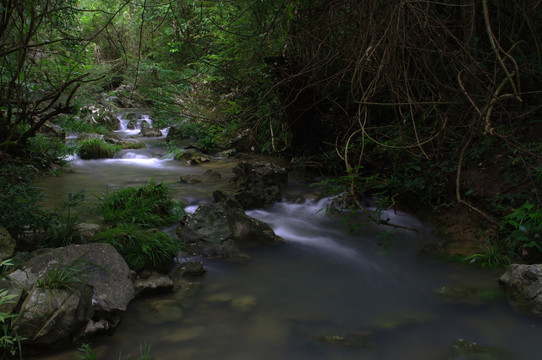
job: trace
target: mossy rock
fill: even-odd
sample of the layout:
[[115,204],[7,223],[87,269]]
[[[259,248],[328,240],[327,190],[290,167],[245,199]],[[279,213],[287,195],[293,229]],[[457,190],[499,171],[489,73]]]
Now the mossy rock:
[[95,159],[112,158],[121,148],[121,146],[117,145],[110,144],[100,139],[89,139],[87,140],[83,140],[79,145],[79,149],[78,153],[81,159]]

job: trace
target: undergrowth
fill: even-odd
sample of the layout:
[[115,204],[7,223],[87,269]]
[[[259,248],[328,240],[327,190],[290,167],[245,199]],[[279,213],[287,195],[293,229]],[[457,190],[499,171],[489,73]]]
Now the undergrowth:
[[169,270],[172,260],[177,254],[181,247],[180,242],[163,232],[150,230],[142,231],[139,227],[130,225],[119,226],[106,230],[95,236],[94,241],[111,244],[121,255],[131,269],[138,271],[146,269]]

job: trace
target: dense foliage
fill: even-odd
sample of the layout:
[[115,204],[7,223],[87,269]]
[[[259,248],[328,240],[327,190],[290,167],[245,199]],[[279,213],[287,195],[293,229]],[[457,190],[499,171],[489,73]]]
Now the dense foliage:
[[[542,6],[538,0],[448,0],[436,2],[409,1],[305,0],[234,1],[84,0],[25,0],[3,4],[0,28],[0,153],[30,159],[27,153],[39,130],[53,121],[81,129],[87,126],[75,115],[82,106],[105,99],[101,94],[112,94],[140,100],[153,109],[156,124],[177,126],[180,135],[194,136],[203,150],[265,151],[289,158],[293,164],[336,176],[341,191],[349,191],[356,206],[363,209],[362,197],[378,197],[380,206],[443,211],[459,206],[472,212],[484,227],[496,229],[482,244],[488,256],[494,248],[512,250],[513,256],[530,262],[542,258],[538,243],[542,185],[541,148],[537,137],[541,130],[542,34]],[[42,147],[39,151],[54,156],[62,151]],[[72,113],[67,121],[57,116],[63,113]]]

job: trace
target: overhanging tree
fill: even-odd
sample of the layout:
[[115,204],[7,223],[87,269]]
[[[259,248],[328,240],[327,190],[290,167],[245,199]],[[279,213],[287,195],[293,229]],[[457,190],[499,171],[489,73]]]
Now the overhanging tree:
[[77,36],[76,0],[8,0],[2,2],[0,9],[0,151],[15,151],[22,148],[31,137],[49,120],[59,114],[71,112],[70,103],[76,91],[88,75],[82,72],[83,47],[81,38]]

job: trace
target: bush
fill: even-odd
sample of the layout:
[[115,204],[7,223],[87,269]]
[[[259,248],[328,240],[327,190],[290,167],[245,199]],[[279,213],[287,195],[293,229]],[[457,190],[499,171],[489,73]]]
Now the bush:
[[149,230],[143,231],[135,225],[113,227],[95,236],[94,241],[98,242],[111,244],[123,257],[130,268],[137,271],[153,269],[167,271],[171,264],[172,259],[176,256],[181,247],[179,242],[165,233],[153,230]]
[[79,142],[79,149],[78,153],[81,159],[93,159],[112,158],[116,152],[117,152],[123,148],[121,146],[108,143],[100,139],[89,139]]
[[25,166],[5,165],[2,170],[2,175],[0,178],[0,205],[0,225],[5,227],[16,241],[24,231],[30,230],[36,232],[42,229],[47,228],[50,221],[51,215],[40,206],[39,203],[43,196],[42,192],[37,188],[33,186],[30,180],[36,169],[31,166]]
[[91,133],[106,134],[110,132],[110,131],[106,126],[102,125],[94,125],[78,117],[74,116],[65,116],[60,123],[61,127],[68,132],[77,133]]
[[105,221],[115,224],[133,224],[145,228],[160,227],[177,221],[183,214],[183,206],[171,199],[170,190],[165,184],[161,183],[157,184],[153,179],[150,183],[139,187],[129,187],[118,190],[112,193],[106,193],[100,200],[100,205],[103,217]]
[[64,158],[65,156],[73,153],[73,150],[67,146],[62,138],[47,136],[43,134],[36,134],[36,136],[29,138],[26,150],[29,160],[28,162],[37,167],[44,169],[49,169],[53,163],[61,163],[60,159]]

